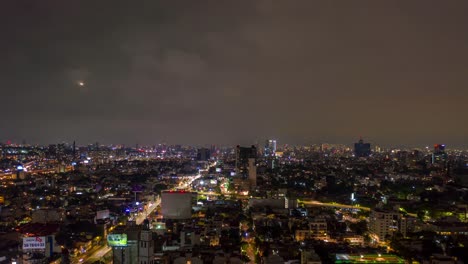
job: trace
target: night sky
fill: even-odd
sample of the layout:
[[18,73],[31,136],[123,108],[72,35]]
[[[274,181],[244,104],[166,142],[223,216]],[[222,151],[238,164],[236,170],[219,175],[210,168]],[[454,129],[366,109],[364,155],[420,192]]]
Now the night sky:
[[282,144],[320,143],[324,142],[351,144],[361,136],[374,144],[385,146],[448,144],[468,148],[468,1],[374,1],[289,1],[220,1],[153,1],[5,0],[0,2],[0,72],[1,106],[0,142],[54,143],[76,140],[78,144],[99,143],[154,144],[163,142],[186,144],[250,144],[274,137]]

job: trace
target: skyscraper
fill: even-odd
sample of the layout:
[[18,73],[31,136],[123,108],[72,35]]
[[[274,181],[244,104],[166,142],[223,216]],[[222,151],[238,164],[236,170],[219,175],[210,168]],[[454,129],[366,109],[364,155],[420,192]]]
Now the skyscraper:
[[435,144],[434,147],[434,153],[444,153],[445,151],[445,145],[443,144]]
[[200,161],[206,161],[210,159],[211,153],[210,149],[206,148],[201,148],[197,150],[197,160]]
[[153,263],[154,255],[154,242],[152,238],[152,231],[148,230],[141,230],[140,233],[140,237],[138,245],[139,245],[138,252],[138,262],[136,263],[144,263],[151,264]]
[[443,144],[435,144],[434,146],[434,150],[432,156],[431,163],[434,164],[445,164],[445,163],[447,160],[447,155],[445,151],[445,147],[447,147]]
[[277,141],[273,139],[271,139],[266,141],[264,155],[266,157],[274,156],[276,152],[277,146]]
[[254,158],[249,158],[248,161],[248,175],[250,186],[250,188],[255,188],[257,185],[257,170]]
[[238,145],[236,149],[236,170],[238,174],[246,176],[245,175],[247,174],[249,162],[249,159],[254,159],[254,161],[256,161],[257,155],[257,148],[253,145],[250,147],[242,147]]
[[355,143],[354,146],[354,152],[356,157],[368,157],[371,153],[371,147],[370,143],[364,143],[363,139],[361,138],[358,143]]

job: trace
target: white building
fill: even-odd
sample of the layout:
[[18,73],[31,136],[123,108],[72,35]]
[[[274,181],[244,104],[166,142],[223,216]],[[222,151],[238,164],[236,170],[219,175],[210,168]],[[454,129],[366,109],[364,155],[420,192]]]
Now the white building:
[[406,220],[399,212],[379,209],[376,208],[371,211],[369,219],[369,230],[377,236],[380,241],[384,241],[387,235],[391,236],[399,231],[403,236],[406,236]]
[[141,264],[153,264],[154,254],[154,242],[152,236],[152,231],[148,230],[142,230],[140,234],[140,239],[138,243],[139,244],[138,259],[138,263]]

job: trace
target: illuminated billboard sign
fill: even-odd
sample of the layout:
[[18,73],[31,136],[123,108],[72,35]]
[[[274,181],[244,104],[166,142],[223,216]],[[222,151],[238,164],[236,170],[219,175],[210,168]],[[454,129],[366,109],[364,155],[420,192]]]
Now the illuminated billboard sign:
[[24,237],[23,240],[23,250],[36,249],[45,249],[46,243],[45,237],[41,236],[42,237]]
[[123,246],[127,246],[127,235],[125,234],[109,234],[107,237],[108,246],[117,246],[115,247]]

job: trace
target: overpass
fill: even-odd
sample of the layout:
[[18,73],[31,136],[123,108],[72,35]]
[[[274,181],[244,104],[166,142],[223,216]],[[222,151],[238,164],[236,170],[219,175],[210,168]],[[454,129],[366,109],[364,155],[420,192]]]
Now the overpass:
[[334,202],[326,203],[314,200],[299,200],[298,198],[298,202],[299,204],[303,204],[306,206],[328,207],[340,208],[353,209],[358,209],[366,211],[370,211],[370,209],[371,208],[357,205],[349,205],[336,203]]
[[[314,200],[302,200],[298,199],[298,203],[300,204],[304,204],[306,206],[328,207],[339,208],[353,209],[357,209],[365,211],[370,211],[371,209],[370,207],[366,207],[358,205],[351,205],[341,204],[333,202],[326,203]],[[415,217],[417,217],[417,215],[413,213],[409,213],[405,212],[408,216]]]

